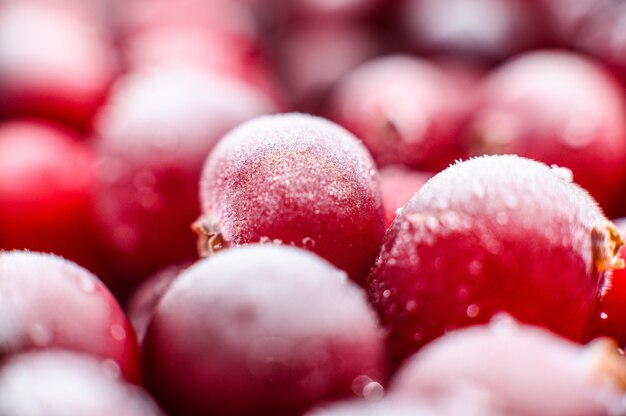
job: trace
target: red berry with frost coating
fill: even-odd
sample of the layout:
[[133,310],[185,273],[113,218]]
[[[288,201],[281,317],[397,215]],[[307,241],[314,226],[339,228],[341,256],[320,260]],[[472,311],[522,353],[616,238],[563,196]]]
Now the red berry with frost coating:
[[45,122],[30,120],[13,120],[0,125],[0,249],[27,249],[55,253],[78,263],[92,270],[99,268],[98,247],[101,241],[92,209],[96,180],[96,155],[79,137],[69,131]]
[[97,143],[102,159],[98,209],[109,239],[114,249],[114,262],[118,270],[117,279],[108,283],[117,294],[126,295],[138,282],[167,265],[190,260],[196,257],[194,236],[189,227],[199,214],[198,201],[198,184],[204,160],[220,137],[236,125],[253,117],[274,111],[274,106],[264,94],[239,80],[220,74],[189,67],[162,67],[130,74],[119,81],[108,104],[100,114]]
[[202,176],[200,191],[203,215],[196,224],[200,237],[199,243],[201,251],[212,251],[224,246],[260,242],[278,241],[311,250],[345,271],[357,282],[362,283],[373,263],[384,233],[384,216],[376,168],[368,152],[358,140],[343,128],[322,118],[293,113],[258,118],[241,125],[223,138],[207,160]]
[[380,180],[383,203],[385,210],[386,227],[389,227],[397,215],[399,211],[410,199],[433,175],[429,172],[419,171],[407,168],[400,165],[390,165],[380,169]]
[[419,58],[406,55],[394,55],[380,58],[365,63],[344,77],[337,86],[330,105],[332,118],[361,138],[368,147],[379,164],[402,162],[412,167],[435,170],[441,169],[463,156],[459,138],[468,112],[465,90],[453,76],[433,64]]
[[543,329],[515,324],[509,317],[498,317],[491,325],[475,327],[458,331],[441,338],[429,345],[406,362],[396,375],[389,390],[389,399],[413,398],[444,401],[462,391],[468,395],[472,394],[487,403],[501,415],[596,416],[625,414],[626,408],[624,381],[625,360],[610,341],[605,340],[583,346],[565,340]]
[[504,65],[486,78],[478,93],[477,105],[468,128],[468,145],[471,154],[504,154],[513,153],[549,164],[555,164],[571,169],[576,182],[589,191],[605,210],[613,213],[620,193],[615,190],[622,188],[626,178],[626,102],[619,86],[603,68],[589,59],[571,52],[555,51],[540,51],[522,55]]
[[30,416],[41,415],[54,416],[77,415],[104,416],[159,416],[163,414],[153,400],[139,387],[125,383],[120,377],[116,369],[106,362],[93,357],[68,351],[52,350],[26,353],[12,357],[0,367],[0,414]]
[[129,379],[135,382],[138,378],[138,349],[134,333],[124,313],[115,299],[104,285],[91,273],[79,266],[54,255],[17,251],[0,252],[0,359],[29,349],[65,348],[105,358]]
[[453,329],[487,321],[497,312],[505,311],[526,322],[541,325],[574,340],[581,340],[598,305],[605,272],[621,262],[615,255],[622,242],[615,226],[606,219],[591,197],[567,178],[560,169],[551,169],[544,164],[515,156],[486,156],[455,164],[429,180],[412,198],[389,230],[368,282],[371,297],[389,330],[389,341],[394,360],[400,361],[424,344]]
[[172,414],[209,414],[222,415],[255,414],[294,415],[321,401],[365,393],[355,389],[380,388],[379,380],[383,374],[383,338],[374,313],[367,303],[363,292],[342,272],[317,256],[299,248],[267,244],[232,248],[200,261],[185,271],[174,281],[157,306],[145,337],[143,347],[144,379],[148,388]]

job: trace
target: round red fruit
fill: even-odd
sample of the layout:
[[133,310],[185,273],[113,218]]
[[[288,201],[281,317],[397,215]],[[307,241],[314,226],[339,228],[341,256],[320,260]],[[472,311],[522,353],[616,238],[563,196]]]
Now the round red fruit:
[[173,414],[243,415],[248,414],[296,415],[321,401],[364,394],[365,389],[381,389],[380,381],[384,371],[383,337],[374,312],[367,303],[365,295],[344,273],[319,257],[302,249],[279,245],[257,245],[229,249],[200,261],[181,274],[172,284],[156,307],[143,344],[144,381],[157,399]]
[[306,248],[320,255],[345,271],[357,282],[362,283],[373,263],[384,233],[384,216],[376,168],[369,154],[359,140],[339,126],[321,118],[297,114],[283,114],[254,119],[238,127],[223,138],[207,160],[202,176],[200,192],[204,216],[195,224],[200,235],[200,250],[211,251],[229,245],[275,241]]
[[30,349],[65,348],[108,359],[113,366],[130,380],[137,381],[139,360],[138,349],[134,333],[124,313],[115,299],[97,277],[81,267],[54,255],[15,251],[0,253],[0,359]]
[[393,357],[398,362],[429,341],[453,329],[488,321],[496,312],[505,311],[523,321],[543,326],[574,340],[582,340],[598,305],[605,272],[619,265],[618,250],[622,242],[616,227],[606,219],[592,198],[559,169],[516,156],[487,156],[456,164],[433,177],[416,193],[390,228],[368,283],[371,296],[389,330],[389,340]]

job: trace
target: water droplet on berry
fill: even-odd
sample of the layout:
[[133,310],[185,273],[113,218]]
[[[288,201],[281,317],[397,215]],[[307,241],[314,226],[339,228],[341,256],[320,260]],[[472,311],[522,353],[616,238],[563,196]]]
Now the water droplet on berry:
[[479,306],[475,304],[472,304],[468,306],[466,310],[466,313],[469,318],[473,318],[477,317],[480,312],[480,310]]
[[383,292],[383,297],[385,298],[389,298],[391,294],[391,291],[388,289]]
[[[479,260],[474,260],[469,263],[468,270],[470,274],[475,276],[480,275],[481,271],[482,273],[483,266],[482,262]],[[466,292],[468,288],[463,288],[461,289],[465,289]]]
[[118,324],[113,324],[110,329],[110,333],[113,338],[114,339],[118,341],[123,341],[126,337],[126,332],[122,326]]
[[313,238],[309,237],[306,237],[302,239],[302,245],[304,248],[311,249],[315,247],[316,243],[316,242]]
[[406,306],[406,310],[409,312],[413,312],[417,310],[417,306],[418,306],[417,302],[415,300],[411,300],[407,302]]
[[379,383],[375,381],[370,381],[363,390],[363,396],[366,400],[371,401],[379,401],[384,397],[385,393],[383,386]]
[[601,312],[600,314],[600,318],[604,320],[608,318],[608,314],[604,312]]

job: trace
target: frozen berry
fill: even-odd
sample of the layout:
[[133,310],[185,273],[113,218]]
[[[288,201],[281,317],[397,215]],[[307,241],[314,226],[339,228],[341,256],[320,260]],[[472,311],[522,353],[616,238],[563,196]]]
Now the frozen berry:
[[427,172],[414,170],[400,165],[390,165],[380,169],[380,180],[383,203],[385,210],[386,227],[389,227],[397,215],[399,211],[410,199],[434,174]]
[[31,120],[14,120],[0,125],[0,249],[29,249],[39,251],[54,252],[93,270],[100,263],[98,252],[100,241],[92,206],[96,182],[96,156],[87,145],[71,132],[44,122]]
[[626,410],[624,384],[625,358],[619,355],[615,346],[606,340],[585,346],[574,344],[558,337],[543,329],[519,325],[506,317],[499,317],[489,326],[479,326],[455,332],[437,340],[411,358],[399,371],[389,390],[390,397],[416,398],[445,401],[447,397],[457,395],[460,390],[481,397],[502,415],[538,415],[555,416],[562,415],[583,416],[624,414]]
[[277,241],[306,248],[320,255],[348,273],[355,281],[362,283],[373,263],[384,233],[384,216],[376,168],[368,152],[360,142],[343,128],[321,118],[297,114],[284,114],[257,118],[241,125],[223,138],[208,158],[203,172],[200,191],[203,215],[195,225],[200,234],[199,244],[201,251],[210,252],[228,245],[239,245],[254,242]]
[[0,414],[30,416],[41,415],[54,416],[77,415],[104,416],[159,416],[163,414],[152,399],[141,388],[126,383],[120,378],[114,364],[85,355],[61,350],[48,350],[46,351],[25,353],[11,358],[0,367]]
[[445,72],[433,64],[419,58],[407,55],[394,55],[380,58],[367,62],[344,77],[337,86],[330,104],[332,118],[361,138],[371,151],[379,164],[385,164],[402,162],[416,168],[439,170],[447,166],[463,155],[459,138],[468,112],[464,90]]
[[452,166],[432,178],[412,198],[386,234],[384,243],[369,280],[371,298],[388,328],[391,353],[398,362],[429,341],[455,328],[488,321],[497,312],[506,311],[523,321],[544,326],[574,340],[582,340],[599,302],[605,272],[621,264],[616,252],[623,243],[616,227],[606,219],[593,199],[558,169],[552,169],[541,163],[514,156],[491,156],[472,159]]
[[619,191],[626,179],[626,103],[618,85],[601,67],[585,57],[568,52],[554,51],[542,51],[525,54],[507,63],[486,78],[479,94],[478,103],[469,128],[468,142],[471,154],[494,153],[513,153],[549,164],[555,164],[572,169],[575,181],[590,192],[605,210],[613,212]]
[[0,253],[0,359],[30,349],[55,348],[65,348],[109,359],[114,367],[132,381],[136,381],[138,377],[138,350],[134,333],[120,306],[104,285],[92,274],[78,265],[53,255],[15,251]]
[[141,280],[165,266],[196,258],[194,238],[189,226],[199,215],[198,196],[199,179],[204,161],[220,137],[236,125],[250,118],[273,111],[273,105],[261,92],[236,79],[220,74],[189,67],[159,67],[128,75],[119,81],[107,105],[99,116],[97,146],[102,157],[98,209],[108,237],[114,248],[114,262],[118,270],[117,277],[108,283],[117,294],[124,296]]
[[317,256],[299,248],[267,244],[232,248],[200,261],[185,271],[174,281],[157,306],[144,340],[144,381],[157,399],[173,414],[200,414],[231,415],[250,414],[297,415],[303,410],[321,401],[364,393],[352,391],[354,387],[380,387],[380,379],[383,375],[383,342],[382,333],[361,289],[348,279],[346,274]]
[[33,116],[42,117],[69,124],[80,129],[89,129],[94,114],[104,99],[109,87],[117,72],[117,57],[109,39],[96,22],[89,19],[83,14],[72,13],[69,8],[57,7],[47,2],[17,2],[4,3],[0,10],[0,116]]

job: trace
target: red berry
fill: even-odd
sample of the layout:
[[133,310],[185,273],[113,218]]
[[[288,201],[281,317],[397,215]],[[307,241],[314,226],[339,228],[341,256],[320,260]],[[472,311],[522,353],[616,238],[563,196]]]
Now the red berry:
[[144,341],[144,378],[147,386],[172,414],[296,414],[320,401],[353,395],[352,385],[366,379],[378,384],[383,371],[383,352],[382,333],[361,289],[348,280],[345,274],[317,256],[298,248],[270,245],[251,245],[226,250],[199,262],[184,272],[174,281],[157,306]]
[[450,167],[429,180],[412,198],[389,230],[369,280],[370,295],[389,330],[391,352],[397,362],[429,341],[453,329],[487,321],[497,312],[506,311],[523,321],[544,326],[574,340],[582,340],[599,301],[599,293],[604,281],[603,273],[619,263],[616,252],[622,242],[615,226],[606,219],[592,198],[558,171],[537,162],[514,156],[492,156],[473,159]]
[[114,261],[119,271],[115,280],[108,283],[117,294],[126,295],[141,280],[165,266],[193,259],[196,255],[194,238],[189,226],[199,214],[197,192],[203,162],[219,138],[234,126],[252,117],[273,111],[273,105],[263,94],[240,81],[221,74],[183,67],[162,67],[130,74],[119,81],[109,102],[100,115],[97,146],[102,157],[101,170],[101,184],[98,207],[109,238],[114,248]]
[[72,13],[70,8],[62,8],[43,2],[17,2],[6,3],[0,10],[0,116],[32,116],[43,117],[66,123],[81,129],[89,129],[93,114],[102,102],[117,71],[117,58],[110,42],[101,28],[83,14]]
[[40,121],[16,120],[0,125],[0,225],[0,249],[29,249],[56,253],[92,269],[96,268],[99,262],[97,249],[100,243],[96,221],[92,212],[93,195],[96,184],[96,173],[95,156],[85,143],[68,131]]
[[574,180],[590,192],[606,210],[614,210],[619,189],[624,185],[626,178],[626,103],[618,85],[603,69],[588,59],[569,52],[544,51],[525,54],[506,64],[486,78],[482,87],[473,119],[469,128],[471,152],[475,154],[488,153],[513,153],[549,164],[555,164],[572,169]]
[[118,376],[117,368],[109,362],[98,360],[93,357],[62,350],[49,350],[18,355],[11,358],[0,367],[0,415],[44,415],[52,416],[75,415],[106,416],[114,415],[121,416],[159,416],[163,414],[151,398],[138,387],[124,383]]
[[16,251],[0,253],[0,358],[34,348],[65,348],[109,359],[129,379],[135,381],[138,377],[138,350],[134,333],[120,306],[104,285],[93,274],[73,263],[52,255]]
[[202,177],[200,194],[204,214],[195,226],[201,234],[200,242],[201,250],[214,250],[224,246],[278,240],[283,243],[304,247],[320,255],[348,273],[355,281],[362,283],[372,265],[384,233],[384,217],[376,168],[367,151],[357,139],[341,127],[321,118],[295,114],[284,114],[258,118],[238,127],[223,138],[207,160]]
[[399,371],[390,388],[390,399],[414,398],[445,401],[463,391],[476,397],[489,404],[496,415],[563,415],[582,416],[624,414],[626,407],[624,400],[624,371],[626,364],[624,357],[619,355],[614,345],[605,341],[583,347],[560,338],[542,329],[518,325],[508,318],[502,317],[488,327],[482,326],[461,330],[437,340],[412,357]]
[[463,155],[459,138],[467,113],[465,91],[452,76],[427,61],[407,55],[394,55],[379,58],[364,64],[347,75],[337,86],[330,105],[333,119],[360,137],[368,147],[379,164],[385,164],[402,162],[412,167],[436,170],[442,169]]
[[526,49],[544,44],[549,38],[549,31],[547,27],[547,18],[534,0],[408,0],[403,2],[398,14],[398,22],[404,34],[404,41],[414,48],[424,53],[439,55],[454,55],[466,58],[490,61],[502,59]]

